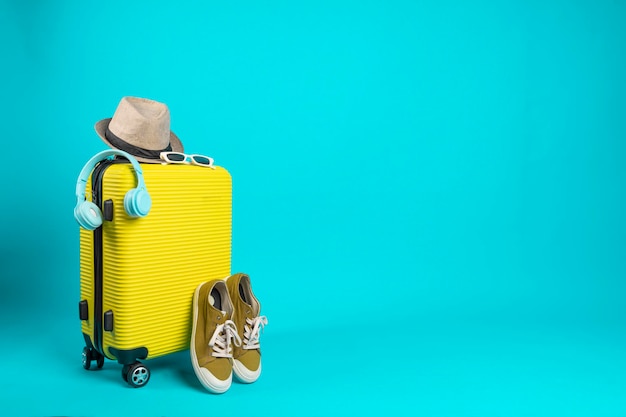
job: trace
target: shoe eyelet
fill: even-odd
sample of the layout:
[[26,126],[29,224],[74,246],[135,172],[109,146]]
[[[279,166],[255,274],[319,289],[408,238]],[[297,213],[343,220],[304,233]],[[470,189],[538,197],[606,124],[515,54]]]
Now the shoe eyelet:
[[221,320],[221,316],[217,316],[217,320]]

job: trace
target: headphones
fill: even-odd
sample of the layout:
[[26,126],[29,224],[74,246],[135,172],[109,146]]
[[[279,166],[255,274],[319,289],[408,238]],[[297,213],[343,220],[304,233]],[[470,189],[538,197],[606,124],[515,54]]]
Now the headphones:
[[85,165],[81,171],[78,178],[76,188],[77,203],[74,212],[74,217],[82,228],[89,230],[94,230],[102,224],[103,220],[102,212],[98,206],[90,201],[86,201],[85,190],[88,177],[97,164],[111,156],[121,156],[128,160],[132,165],[137,181],[137,186],[126,193],[124,199],[124,208],[127,214],[132,217],[143,217],[147,215],[150,210],[152,203],[151,197],[146,189],[141,168],[137,160],[129,154],[123,151],[115,149],[110,149],[98,153],[91,158]]

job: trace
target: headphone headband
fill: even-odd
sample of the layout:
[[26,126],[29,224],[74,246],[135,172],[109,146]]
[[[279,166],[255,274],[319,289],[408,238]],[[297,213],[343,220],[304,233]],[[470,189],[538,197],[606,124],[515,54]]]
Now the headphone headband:
[[77,203],[74,212],[74,216],[80,226],[87,230],[94,230],[102,225],[103,219],[101,209],[91,201],[86,201],[86,185],[89,175],[93,170],[97,163],[104,160],[110,156],[120,156],[126,159],[131,163],[137,182],[137,186],[126,192],[123,203],[126,213],[132,217],[145,217],[151,209],[152,202],[151,198],[146,189],[141,168],[137,160],[132,156],[126,152],[116,149],[110,149],[98,153],[91,158],[85,165],[81,171],[78,178],[76,188]]
[[87,180],[90,174],[96,165],[98,163],[111,156],[121,156],[128,160],[131,163],[134,170],[137,181],[137,189],[145,189],[145,184],[143,178],[143,174],[139,163],[133,156],[123,151],[115,149],[108,149],[100,152],[96,154],[85,164],[78,177],[76,188],[77,203],[79,203],[85,199],[85,192]]

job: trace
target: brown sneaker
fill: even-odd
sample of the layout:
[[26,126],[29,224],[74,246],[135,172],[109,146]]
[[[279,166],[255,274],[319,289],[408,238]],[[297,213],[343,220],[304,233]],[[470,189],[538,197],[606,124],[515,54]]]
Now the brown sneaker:
[[233,353],[233,370],[236,377],[242,382],[251,383],[257,380],[261,372],[261,356],[259,340],[259,336],[260,332],[268,322],[266,316],[259,316],[260,312],[261,306],[257,298],[253,295],[249,275],[238,273],[227,278],[226,283],[234,308],[233,320],[238,330],[239,336],[243,342],[239,345],[234,346]]
[[232,378],[233,354],[232,345],[241,345],[241,341],[234,323],[231,319],[233,314],[233,305],[230,299],[226,285],[223,280],[212,280],[198,286],[193,296],[193,323],[190,346],[190,352],[193,368],[198,379],[206,389],[214,393],[223,393],[231,386]]

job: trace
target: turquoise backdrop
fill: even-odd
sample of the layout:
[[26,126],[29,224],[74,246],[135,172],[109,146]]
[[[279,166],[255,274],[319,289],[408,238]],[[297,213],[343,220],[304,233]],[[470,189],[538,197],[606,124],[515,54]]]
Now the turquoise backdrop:
[[[0,399],[1,415],[277,415],[572,416],[626,416],[626,166],[626,3],[619,1],[243,1],[3,1],[0,6],[1,66],[0,137],[5,149],[0,169],[2,204],[0,220],[0,355],[3,359]],[[149,97],[169,104],[173,128],[189,152],[208,154],[232,173],[234,188],[233,270],[248,272],[270,322],[263,336],[264,368],[261,379],[251,386],[236,384],[221,397],[206,393],[195,378],[186,352],[151,361],[152,379],[146,388],[132,390],[121,381],[119,365],[109,360],[102,371],[86,372],[80,365],[82,339],[76,306],[79,298],[78,227],[73,217],[75,181],[83,163],[105,147],[93,130],[94,122],[112,115],[121,96]]]

